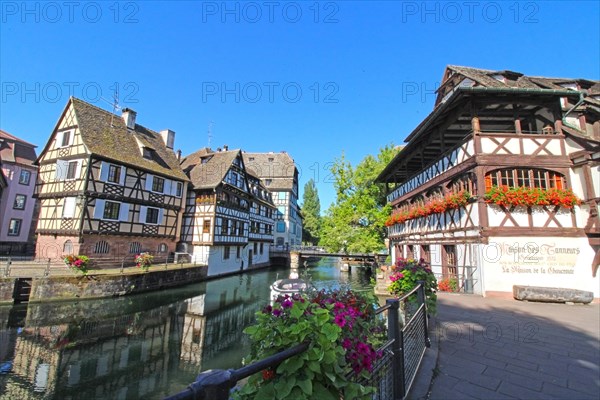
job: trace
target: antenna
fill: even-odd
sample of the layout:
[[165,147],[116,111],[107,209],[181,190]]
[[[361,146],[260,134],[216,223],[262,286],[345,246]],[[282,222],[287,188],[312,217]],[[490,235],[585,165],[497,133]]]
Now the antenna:
[[118,87],[116,84],[113,96],[113,100],[112,102],[102,97],[100,97],[101,99],[111,105],[112,105],[111,122],[111,127],[113,127],[113,121],[114,115],[116,110],[120,110],[121,108],[119,105],[119,98]]
[[211,141],[213,136],[212,132],[212,128],[214,123],[213,121],[210,121],[208,126],[208,130],[207,134],[208,136],[208,146],[209,150],[211,146]]

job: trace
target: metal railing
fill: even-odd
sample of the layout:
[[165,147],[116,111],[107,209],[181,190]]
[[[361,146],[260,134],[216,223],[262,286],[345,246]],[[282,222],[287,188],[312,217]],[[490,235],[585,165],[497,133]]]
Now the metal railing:
[[443,280],[452,279],[456,281],[457,288],[456,292],[459,292],[471,294],[474,293],[474,287],[478,280],[475,277],[475,273],[477,269],[477,266],[456,266],[456,273],[449,272],[445,273],[434,273],[435,276],[439,285]]
[[[382,355],[375,364],[369,378],[355,381],[361,384],[377,388],[372,399],[383,400],[392,400],[405,399],[414,381],[426,349],[430,344],[428,329],[428,319],[424,286],[422,281],[418,286],[401,298],[386,300],[386,305],[377,309],[376,315],[387,311],[387,341],[378,350]],[[231,392],[239,381],[268,368],[275,369],[282,362],[305,351],[310,343],[302,343],[294,347],[238,369],[220,370],[210,370],[200,373],[194,382],[184,390],[164,400],[228,400]],[[347,376],[351,378],[355,374],[351,373]]]

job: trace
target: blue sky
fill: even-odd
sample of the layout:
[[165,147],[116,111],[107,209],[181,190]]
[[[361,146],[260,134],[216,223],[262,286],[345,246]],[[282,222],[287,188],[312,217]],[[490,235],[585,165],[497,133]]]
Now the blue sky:
[[138,111],[138,123],[155,130],[168,128],[176,131],[176,145],[185,155],[209,144],[208,127],[212,120],[211,147],[227,146],[254,152],[287,151],[295,160],[301,172],[300,188],[312,177],[317,183],[323,211],[335,199],[328,166],[343,153],[353,165],[388,143],[399,144],[433,108],[434,92],[447,64],[518,71],[528,75],[600,79],[600,10],[598,1],[507,1],[396,2],[336,1],[274,1],[236,2],[208,1],[36,2],[6,1],[0,2],[0,128],[43,148],[70,94],[110,110],[115,86],[119,88],[119,105]]

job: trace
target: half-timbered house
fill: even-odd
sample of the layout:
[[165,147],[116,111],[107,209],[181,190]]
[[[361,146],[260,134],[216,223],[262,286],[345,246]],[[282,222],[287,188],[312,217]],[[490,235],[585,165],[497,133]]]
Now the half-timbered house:
[[270,195],[255,177],[251,177],[246,171],[241,150],[230,150],[226,147],[216,151],[204,148],[182,159],[181,166],[191,181],[184,215],[181,239],[184,250],[192,255],[194,261],[208,265],[208,275],[218,275],[267,264],[269,260],[269,251],[273,238],[273,206]]
[[387,224],[392,257],[425,258],[441,278],[457,278],[465,288],[479,294],[510,296],[514,285],[526,285],[581,289],[593,292],[599,298],[598,255],[600,242],[597,206],[600,196],[600,126],[598,120],[600,82],[583,79],[562,79],[531,77],[512,71],[495,71],[453,66],[448,66],[445,71],[434,109],[407,137],[405,146],[377,178],[392,190],[387,199],[394,209]]
[[179,238],[180,226],[188,179],[179,166],[179,161],[173,150],[174,132],[165,130],[158,133],[136,123],[136,112],[126,108],[119,116],[73,97],[68,102],[37,162],[40,169],[36,190],[41,203],[38,225],[37,257],[53,258],[71,254],[86,255],[94,259],[131,260],[139,252],[150,252],[161,258],[174,251]]
[[276,207],[274,239],[276,249],[290,249],[290,246],[301,245],[302,241],[302,216],[298,204],[298,170],[292,157],[286,152],[251,153],[243,152],[243,156],[246,166],[251,173],[259,178],[271,193]]

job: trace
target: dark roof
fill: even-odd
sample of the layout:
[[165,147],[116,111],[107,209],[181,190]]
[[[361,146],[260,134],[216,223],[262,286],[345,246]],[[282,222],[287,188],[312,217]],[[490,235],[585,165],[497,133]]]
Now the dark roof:
[[262,180],[268,190],[273,191],[273,190],[290,191],[294,190],[294,181],[297,176],[297,170],[294,161],[288,153],[284,152],[277,153],[273,152],[263,153],[253,153],[243,152],[242,155],[247,170]]
[[236,157],[240,154],[240,150],[231,150],[214,152],[208,148],[203,148],[196,152],[189,155],[182,159],[181,163],[181,167],[188,176],[191,181],[192,187],[196,189],[214,189],[222,182]]
[[[576,83],[583,89],[587,89],[589,94],[600,92],[600,81],[578,78],[557,78],[526,76],[519,72],[504,70],[490,70],[460,66],[448,65],[444,76],[446,76],[450,70],[474,81],[479,85],[484,87],[509,88],[549,89],[560,90],[565,90],[564,84]],[[507,79],[500,81],[492,76],[501,75]],[[442,82],[443,87],[445,82]]]
[[14,136],[5,131],[0,130],[0,159],[4,162],[8,162],[26,165],[33,165],[37,157],[35,150],[36,146]]
[[[107,111],[71,96],[70,102],[74,109],[82,140],[88,149],[93,155],[161,175],[182,180],[188,180],[179,165],[179,161],[173,151],[167,148],[160,134],[136,123],[133,130],[128,129],[122,117]],[[152,159],[148,159],[143,157],[138,140],[141,145],[153,150]]]

